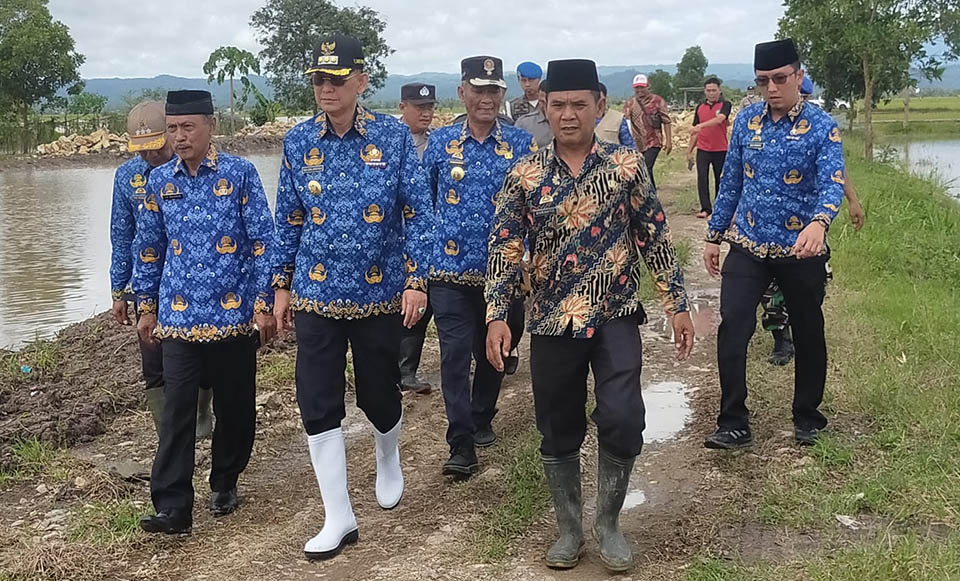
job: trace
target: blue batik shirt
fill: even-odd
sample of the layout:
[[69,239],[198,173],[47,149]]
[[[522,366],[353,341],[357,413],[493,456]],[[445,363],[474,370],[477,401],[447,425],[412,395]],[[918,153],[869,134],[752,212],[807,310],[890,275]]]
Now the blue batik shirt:
[[114,300],[123,300],[128,294],[137,255],[133,247],[135,235],[137,208],[145,198],[148,177],[153,168],[138,155],[125,162],[115,172],[112,200],[110,228],[111,252],[110,278],[111,284],[111,295]]
[[158,323],[156,333],[160,338],[174,338],[189,341],[210,341],[251,333],[254,313],[272,313],[273,294],[270,284],[271,255],[275,246],[274,223],[259,176],[253,164],[243,158],[220,153],[212,145],[196,176],[192,176],[179,156],[152,171],[139,211],[135,246],[138,256],[135,264],[133,285],[140,313],[157,313]]
[[710,220],[707,241],[717,243],[724,239],[758,257],[780,258],[791,256],[799,233],[814,220],[828,227],[839,210],[844,194],[844,161],[840,134],[836,122],[818,107],[807,106],[801,101],[777,122],[773,121],[765,102],[750,105],[738,114],[733,129],[713,214]]
[[484,284],[487,262],[487,245],[493,220],[497,195],[504,183],[507,174],[518,161],[537,150],[533,137],[526,131],[497,122],[485,140],[481,143],[471,136],[466,121],[433,131],[423,161],[431,188],[436,200],[437,232],[429,279],[480,287]]
[[334,131],[323,113],[294,127],[286,134],[277,201],[278,247],[273,269],[273,288],[291,290],[291,308],[296,311],[309,311],[326,317],[352,319],[400,312],[402,292],[407,289],[426,290],[433,225],[430,195],[410,130],[391,116],[370,112],[358,105],[353,126],[342,138]]

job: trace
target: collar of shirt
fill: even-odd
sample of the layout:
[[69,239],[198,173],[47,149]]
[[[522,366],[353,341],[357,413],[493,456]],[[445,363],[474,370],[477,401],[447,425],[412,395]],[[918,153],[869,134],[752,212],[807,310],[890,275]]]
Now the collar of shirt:
[[[801,98],[787,113],[786,117],[789,118],[790,123],[794,123],[801,114],[804,108],[804,102]],[[770,107],[769,103],[765,103],[761,117],[761,123],[768,117],[770,117]]]
[[[207,154],[200,167],[205,167],[217,173],[218,167],[218,152],[215,146],[211,143]],[[178,157],[174,169],[174,175],[186,171],[182,158]]]
[[[366,123],[376,119],[374,115],[365,109],[362,105],[358,104],[355,112],[353,128],[361,136],[366,137],[367,134]],[[325,113],[321,111],[313,121],[320,126],[318,137],[322,138],[326,136],[328,132],[328,121]]]
[[606,161],[609,157],[609,153],[599,146],[595,136],[589,153],[584,160],[580,173],[575,177],[567,164],[558,154],[555,147],[555,141],[550,143],[551,155],[551,164],[553,168],[561,171],[568,177],[575,179],[580,176],[586,175],[592,168],[601,163]]
[[481,144],[485,143],[491,139],[494,139],[498,142],[503,141],[502,132],[502,128],[499,119],[496,119],[493,127],[486,137],[482,140],[477,140],[469,130],[468,125],[468,120],[465,119],[462,124],[459,140],[461,144],[465,142],[468,137]]

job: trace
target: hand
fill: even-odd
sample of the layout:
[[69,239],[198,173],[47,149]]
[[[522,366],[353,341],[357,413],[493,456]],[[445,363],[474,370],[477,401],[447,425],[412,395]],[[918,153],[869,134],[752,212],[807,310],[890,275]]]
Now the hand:
[[120,324],[129,326],[131,323],[128,313],[128,302],[123,300],[114,300],[112,306],[112,314],[114,319]]
[[798,237],[797,241],[792,250],[798,259],[803,259],[817,256],[823,248],[826,228],[820,221],[814,221],[804,228]]
[[693,151],[688,151],[687,156],[688,171],[692,170],[695,164],[695,159]]
[[669,155],[672,151],[673,147],[672,139],[666,142],[662,150],[665,155]]
[[427,294],[422,291],[413,289],[409,289],[403,292],[401,313],[403,316],[403,325],[408,328],[413,328],[422,317],[425,311],[427,303]]
[[854,227],[855,231],[859,231],[865,224],[865,212],[859,201],[850,201],[848,207],[848,211],[849,217]]
[[716,277],[720,275],[719,259],[720,257],[720,245],[715,243],[711,243],[707,242],[705,246],[703,256],[704,264],[708,274],[712,277]]
[[488,360],[493,367],[499,372],[504,372],[504,367],[503,357],[509,356],[512,337],[510,329],[505,321],[498,320],[489,322],[486,343],[486,351]]
[[276,318],[271,313],[258,313],[254,315],[254,323],[259,330],[261,347],[268,345],[273,340],[277,333],[278,323]]
[[137,324],[137,330],[140,340],[148,344],[154,344],[158,343],[158,339],[153,335],[157,324],[157,315],[153,313],[149,313],[141,315]]
[[277,333],[283,333],[285,330],[293,328],[293,314],[289,307],[290,307],[291,298],[290,291],[286,289],[276,289],[274,300],[274,317],[276,321],[275,328]]
[[673,317],[672,324],[677,352],[677,361],[684,361],[688,359],[692,351],[695,337],[695,330],[689,312],[676,313]]

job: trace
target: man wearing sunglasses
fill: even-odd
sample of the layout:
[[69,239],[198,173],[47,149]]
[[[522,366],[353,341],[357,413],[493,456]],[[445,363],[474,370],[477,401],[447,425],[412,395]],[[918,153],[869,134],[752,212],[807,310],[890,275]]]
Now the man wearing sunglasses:
[[404,485],[398,446],[402,415],[399,364],[402,325],[411,329],[427,310],[426,277],[433,226],[430,196],[410,130],[393,117],[369,111],[357,102],[368,86],[363,49],[357,39],[335,34],[317,43],[309,70],[320,114],[292,128],[285,137],[277,200],[278,250],[274,264],[275,312],[280,330],[295,323],[298,349],[296,368],[297,399],[324,508],[324,527],[303,548],[307,559],[328,559],[358,539],[358,528],[348,492],[343,430],[346,357],[348,342],[352,351],[357,404],[374,426],[376,457],[376,500],[383,509],[392,509],[400,502]]
[[844,196],[844,159],[837,122],[819,108],[803,104],[799,90],[804,76],[792,39],[757,44],[755,54],[756,83],[766,101],[746,107],[736,119],[704,251],[705,266],[712,276],[720,275],[720,242],[727,241],[731,249],[723,265],[721,288],[721,321],[718,333],[718,361],[721,389],[721,402],[717,431],[704,442],[707,448],[736,449],[752,445],[747,406],[746,365],[747,347],[755,328],[757,307],[771,280],[777,279],[790,315],[796,351],[795,388],[793,418],[797,443],[811,446],[828,421],[818,409],[822,399],[826,377],[827,356],[822,305],[829,249],[825,241],[828,228],[838,211]]

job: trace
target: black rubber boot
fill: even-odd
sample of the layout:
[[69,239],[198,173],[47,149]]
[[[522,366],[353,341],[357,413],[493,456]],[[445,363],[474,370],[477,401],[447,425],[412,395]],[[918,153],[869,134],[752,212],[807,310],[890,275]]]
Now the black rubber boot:
[[795,351],[790,330],[788,326],[780,330],[773,330],[772,334],[775,342],[773,351],[768,359],[770,363],[777,366],[782,366],[786,365],[793,359]]
[[578,564],[584,545],[584,537],[582,527],[582,505],[580,459],[579,451],[563,457],[541,456],[547,482],[553,500],[560,537],[546,553],[545,560],[548,567],[558,569],[570,569]]
[[148,408],[151,414],[158,440],[160,436],[163,411],[165,404],[165,400],[164,387],[161,385],[160,387],[152,388],[145,390]]
[[400,359],[399,363],[401,374],[401,388],[405,391],[412,391],[418,394],[427,394],[431,392],[432,388],[431,384],[419,378],[417,373],[421,357],[424,340],[424,335],[404,335],[401,340],[400,347]]
[[635,458],[619,458],[601,449],[598,452],[598,491],[595,522],[593,528],[593,533],[600,547],[600,557],[607,569],[616,573],[628,570],[633,564],[633,557],[629,546],[619,527],[619,515],[624,502]]

